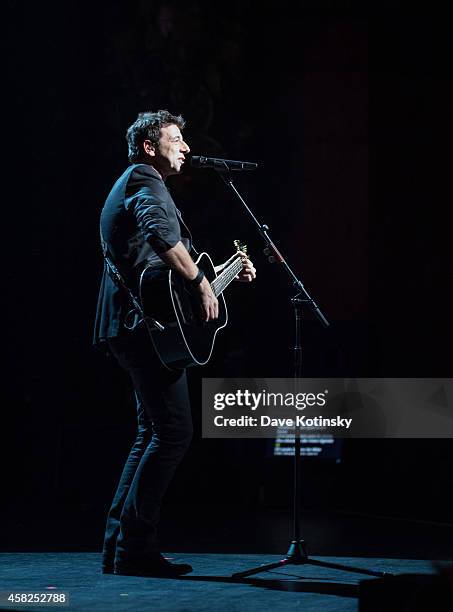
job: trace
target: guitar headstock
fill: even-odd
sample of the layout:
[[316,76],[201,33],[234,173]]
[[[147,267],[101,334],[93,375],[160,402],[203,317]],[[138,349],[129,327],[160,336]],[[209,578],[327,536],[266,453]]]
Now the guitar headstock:
[[242,241],[238,240],[234,240],[234,245],[236,249],[237,252],[241,251],[247,254],[247,245],[240,242]]

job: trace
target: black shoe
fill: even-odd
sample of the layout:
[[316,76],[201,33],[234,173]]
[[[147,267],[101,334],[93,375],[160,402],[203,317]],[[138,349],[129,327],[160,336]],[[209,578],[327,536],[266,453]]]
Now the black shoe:
[[117,575],[135,576],[152,577],[177,577],[191,572],[193,568],[188,564],[181,563],[177,564],[168,561],[161,555],[145,560],[141,559],[136,561],[123,561],[115,563],[114,574]]
[[102,573],[105,574],[114,574],[114,567],[109,565],[110,566],[104,565],[102,567]]

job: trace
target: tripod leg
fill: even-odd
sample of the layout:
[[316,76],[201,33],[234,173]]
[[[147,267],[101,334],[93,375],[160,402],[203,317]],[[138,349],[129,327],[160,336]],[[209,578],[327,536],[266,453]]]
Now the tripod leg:
[[267,571],[290,564],[298,565],[306,563],[308,558],[305,548],[305,544],[303,540],[293,540],[290,546],[287,554],[285,558],[277,562],[260,566],[246,571],[236,573],[231,576],[234,578],[243,578],[260,572]]
[[351,572],[363,574],[378,577],[382,577],[392,575],[391,573],[387,572],[382,572],[340,564],[307,558],[306,563],[308,564]]
[[248,576],[262,572],[267,571],[281,567],[293,562],[287,558],[285,558],[279,561],[269,564],[262,565],[258,567],[250,569],[245,571],[232,574],[232,578],[244,578]]

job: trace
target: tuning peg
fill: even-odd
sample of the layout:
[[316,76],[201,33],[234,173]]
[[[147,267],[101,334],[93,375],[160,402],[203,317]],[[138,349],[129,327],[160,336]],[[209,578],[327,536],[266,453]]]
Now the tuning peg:
[[243,244],[241,244],[240,240],[234,240],[234,245],[237,251],[243,251],[246,255],[247,253],[247,245]]

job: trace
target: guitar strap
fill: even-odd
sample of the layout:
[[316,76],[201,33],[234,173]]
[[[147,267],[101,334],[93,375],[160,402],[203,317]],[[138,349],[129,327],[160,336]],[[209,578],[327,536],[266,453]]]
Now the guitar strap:
[[184,221],[181,213],[179,209],[175,207],[176,208],[176,212],[180,222],[186,230],[188,235],[189,240],[190,250],[194,252],[195,256],[199,256],[199,253],[195,247],[193,241],[192,235],[189,228],[188,227]]
[[[160,331],[164,331],[164,326],[154,319],[145,315],[145,314],[138,299],[130,289],[110,256],[107,244],[103,237],[101,225],[100,228],[100,238],[103,255],[107,268],[109,274],[116,285],[124,290],[128,296],[133,306],[133,308],[126,314],[124,326],[130,331],[134,330],[140,323],[145,322],[152,325],[152,326]],[[128,325],[126,321],[134,314],[134,319],[132,325]]]

